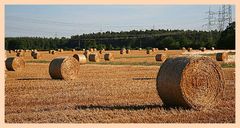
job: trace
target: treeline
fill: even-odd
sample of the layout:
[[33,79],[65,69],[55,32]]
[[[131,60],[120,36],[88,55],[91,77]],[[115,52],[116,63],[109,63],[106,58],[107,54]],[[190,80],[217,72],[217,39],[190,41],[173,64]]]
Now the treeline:
[[51,38],[29,37],[5,37],[5,50],[16,49],[33,49],[46,50],[63,48],[64,49],[87,49],[92,48],[103,49],[103,48],[108,50],[126,48],[133,49],[144,48],[148,49],[154,47],[161,49],[166,47],[169,49],[179,49],[182,47],[191,47],[195,49],[202,47],[208,48],[213,47],[224,49],[235,49],[235,21],[228,26],[226,30],[221,33],[218,31],[209,31],[211,32],[204,31],[186,30],[188,31],[180,30],[165,30],[161,29],[157,30],[149,30],[141,31],[134,30],[126,32],[111,32],[109,31],[100,33],[94,33],[78,35],[71,36],[71,38]]

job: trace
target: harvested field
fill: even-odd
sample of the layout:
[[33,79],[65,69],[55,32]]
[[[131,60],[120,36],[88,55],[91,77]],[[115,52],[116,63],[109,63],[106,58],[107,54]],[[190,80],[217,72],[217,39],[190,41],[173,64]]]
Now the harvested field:
[[[131,55],[126,54],[121,55],[119,51],[106,51],[114,54],[115,58],[113,62],[107,62],[108,65],[92,62],[84,65],[80,65],[79,73],[76,79],[68,81],[62,80],[52,80],[48,72],[50,61],[58,56],[71,56],[76,53],[81,54],[84,52],[74,51],[65,51],[53,55],[49,55],[48,51],[40,52],[42,56],[41,60],[33,60],[30,53],[26,54],[24,58],[26,62],[25,69],[19,72],[9,71],[5,71],[6,76],[5,80],[5,122],[8,123],[92,123],[235,123],[235,68],[223,68],[223,72],[226,82],[225,93],[221,99],[220,104],[208,110],[200,111],[191,109],[175,108],[170,108],[164,107],[156,89],[156,79],[160,66],[143,66],[140,64],[132,65],[135,63],[155,63],[155,65],[160,65],[161,63],[155,61],[155,55],[158,53],[163,53],[167,52],[168,55],[179,55],[183,52],[180,50],[170,50],[166,51],[160,50],[147,55],[145,50],[131,50]],[[113,65],[110,63],[128,63],[128,65]],[[14,56],[17,54],[7,52],[7,57]],[[100,55],[102,61],[103,59],[104,55]]]

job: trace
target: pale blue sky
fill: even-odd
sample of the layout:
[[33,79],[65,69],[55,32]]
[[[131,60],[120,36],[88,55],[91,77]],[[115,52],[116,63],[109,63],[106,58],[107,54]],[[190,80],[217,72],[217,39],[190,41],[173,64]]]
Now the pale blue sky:
[[[206,12],[208,11],[210,6],[212,10],[216,11],[219,9],[219,5],[151,5],[5,5],[5,36],[8,37],[30,36],[47,37],[69,37],[73,35],[86,33],[112,31],[127,31],[135,29],[138,30],[153,29],[175,29],[206,30],[206,27],[202,27],[202,25],[207,23],[207,19],[206,21],[207,16]],[[235,17],[235,7],[233,7],[233,17]]]

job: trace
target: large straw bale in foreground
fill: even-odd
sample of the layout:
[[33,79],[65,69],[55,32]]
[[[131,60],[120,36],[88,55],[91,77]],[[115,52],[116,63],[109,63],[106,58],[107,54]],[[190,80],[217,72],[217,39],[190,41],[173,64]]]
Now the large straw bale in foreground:
[[104,60],[109,61],[115,60],[114,59],[114,57],[113,53],[108,53],[104,54]]
[[155,56],[155,60],[158,61],[165,61],[167,57],[166,54],[158,54]]
[[8,58],[7,58],[5,62],[5,67],[6,65],[7,70],[11,71],[15,71],[23,69],[25,67],[25,63],[23,59],[19,57],[10,57]]
[[210,108],[218,103],[218,102],[222,96],[224,87],[224,83],[223,72],[220,66],[217,62],[210,58],[206,57],[178,57],[174,58],[168,58],[162,65],[159,71],[157,78],[157,90],[159,95],[163,102],[167,106],[178,106],[186,108],[192,108],[198,110]]
[[228,59],[228,53],[226,52],[222,52],[224,53],[217,53],[216,56],[216,60],[219,61],[227,61]]
[[60,57],[53,59],[50,64],[49,67],[49,73],[52,79],[60,79],[69,80],[77,78],[77,76],[79,72],[79,66],[80,66],[78,62],[75,58],[71,57]]
[[96,53],[91,53],[89,56],[89,61],[95,62],[99,62],[100,60],[100,56]]
[[87,60],[85,55],[75,54],[72,56],[81,64],[86,64]]

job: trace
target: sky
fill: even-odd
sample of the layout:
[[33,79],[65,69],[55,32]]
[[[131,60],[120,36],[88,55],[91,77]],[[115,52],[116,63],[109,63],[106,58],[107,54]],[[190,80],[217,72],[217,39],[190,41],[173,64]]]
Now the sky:
[[[155,29],[173,29],[196,30],[207,30],[207,27],[203,25],[208,23],[207,17],[208,17],[207,11],[208,11],[210,6],[212,11],[218,11],[220,6],[221,5],[5,5],[5,37],[70,37],[73,35],[78,35],[92,33],[111,31],[117,32],[122,31],[138,30]],[[233,22],[235,19],[235,6],[232,6],[232,12]]]

